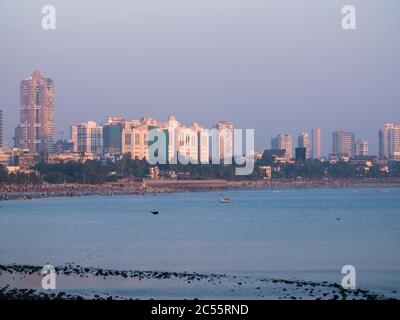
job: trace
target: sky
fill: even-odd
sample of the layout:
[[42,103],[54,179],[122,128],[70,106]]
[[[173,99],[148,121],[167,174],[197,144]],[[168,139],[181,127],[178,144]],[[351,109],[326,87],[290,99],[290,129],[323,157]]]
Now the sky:
[[[298,134],[317,125],[321,127],[323,155],[331,152],[331,132],[336,129],[346,129],[356,132],[356,139],[363,138],[369,140],[371,153],[376,154],[378,150],[378,129],[388,122],[400,122],[400,1],[395,0],[86,0],[0,0],[0,108],[4,112],[5,139],[10,142],[19,118],[19,82],[37,69],[56,82],[56,132],[64,131],[68,137],[70,124],[94,119],[102,124],[110,115],[128,118],[152,116],[164,121],[171,113],[188,126],[195,120],[210,129],[219,120],[232,120],[237,128],[255,128],[255,143],[258,150],[270,147],[270,138],[280,133],[292,133],[296,146]],[[341,28],[341,7],[348,4],[355,6],[357,14],[357,30],[346,31]],[[51,3],[56,9],[56,30],[46,31],[41,28],[42,6]]]

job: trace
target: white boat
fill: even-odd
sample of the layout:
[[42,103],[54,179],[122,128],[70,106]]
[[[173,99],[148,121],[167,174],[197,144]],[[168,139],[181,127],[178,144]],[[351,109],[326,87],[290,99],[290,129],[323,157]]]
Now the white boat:
[[226,197],[222,198],[220,200],[221,203],[231,203],[231,199]]

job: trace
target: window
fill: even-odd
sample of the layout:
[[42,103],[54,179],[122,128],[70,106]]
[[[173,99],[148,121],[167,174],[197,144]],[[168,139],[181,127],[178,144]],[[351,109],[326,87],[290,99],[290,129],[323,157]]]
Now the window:
[[131,134],[125,134],[125,143],[126,145],[130,145],[132,144],[131,139]]

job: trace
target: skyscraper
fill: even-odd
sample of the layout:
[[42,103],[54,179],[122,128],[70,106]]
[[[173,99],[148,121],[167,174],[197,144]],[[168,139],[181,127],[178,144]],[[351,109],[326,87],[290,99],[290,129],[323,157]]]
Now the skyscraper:
[[292,152],[293,147],[292,140],[292,136],[289,134],[279,134],[279,135],[271,139],[271,149],[277,149],[286,150],[289,160],[290,158],[291,160],[293,151]]
[[367,156],[368,154],[368,143],[367,141],[363,139],[360,139],[356,141],[355,146],[355,156]]
[[300,148],[304,148],[306,149],[306,153],[305,155],[306,159],[309,159],[310,157],[311,152],[310,151],[310,141],[309,134],[305,132],[301,133],[300,133],[298,137],[298,147]]
[[384,158],[388,159],[400,156],[400,125],[393,123],[389,123],[379,130],[379,155]]
[[55,108],[54,81],[48,78],[44,78],[40,71],[35,71],[31,76],[20,82],[20,122],[16,130],[16,146],[24,149],[28,149],[32,152],[40,153],[53,151],[54,147],[54,137],[55,129],[54,118]]
[[353,132],[351,132],[343,130],[337,130],[332,133],[332,153],[337,156],[340,157],[353,157],[354,155],[354,136],[355,136]]
[[219,158],[225,160],[225,158],[228,162],[234,156],[233,151],[234,153],[233,147],[234,149],[234,127],[232,122],[224,121],[219,121],[216,126],[216,128],[218,131],[218,148]]
[[319,127],[314,127],[312,130],[312,135],[311,150],[311,154],[313,159],[320,159],[321,155],[321,131]]
[[0,110],[0,149],[4,148],[3,147],[3,112],[4,111]]

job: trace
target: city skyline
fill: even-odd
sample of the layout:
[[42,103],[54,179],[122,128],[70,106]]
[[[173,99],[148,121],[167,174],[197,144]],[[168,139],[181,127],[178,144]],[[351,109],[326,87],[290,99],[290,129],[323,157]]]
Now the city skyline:
[[[110,147],[118,149],[120,154],[131,153],[132,157],[144,158],[147,153],[147,132],[149,128],[153,127],[168,131],[168,141],[182,141],[181,152],[190,159],[196,159],[202,162],[209,158],[210,135],[196,122],[192,122],[191,127],[186,127],[172,115],[169,115],[167,122],[163,123],[153,118],[135,118],[131,120],[127,120],[122,117],[109,117],[106,123],[99,125],[94,120],[89,120],[80,124],[70,124],[70,141],[73,145],[71,152],[87,152],[99,155],[107,153]],[[45,152],[54,152],[56,144],[54,119],[55,109],[55,88],[53,80],[44,76],[39,70],[35,70],[31,75],[20,81],[20,121],[15,130],[15,147],[38,153]],[[305,148],[305,157],[317,159],[321,158],[321,127],[313,127],[310,132],[300,132],[297,136],[297,145],[293,143],[293,135],[286,133],[281,133],[271,138],[270,149],[286,149],[289,158],[293,158],[296,147]],[[332,132],[331,152],[326,155],[332,155],[349,157],[369,155],[369,144],[368,140],[356,136],[355,132],[340,129]],[[379,156],[385,158],[398,157],[400,153],[400,126],[395,123],[386,123],[378,132]],[[218,141],[219,155],[220,159],[232,157],[234,123],[219,119],[215,126],[221,133]],[[103,139],[103,128],[115,130],[115,124],[120,125],[120,140],[118,144],[107,143],[111,138]],[[0,109],[0,142],[2,146],[3,122],[3,115]],[[177,148],[171,144],[168,149],[169,154],[173,154],[172,149]],[[269,148],[265,147],[260,150],[254,149],[255,153]],[[62,141],[65,132],[62,131],[60,139]],[[171,131],[175,132],[171,137]]]
[[[392,4],[359,3],[357,7],[362,13],[359,28],[354,32],[345,32],[340,28],[341,1],[331,1],[327,4],[309,0],[303,2],[273,1],[263,2],[251,0],[245,4],[234,1],[217,3],[194,1],[189,5],[173,0],[167,3],[159,2],[160,11],[152,11],[153,6],[142,1],[115,1],[98,8],[94,0],[79,4],[79,10],[71,10],[73,2],[53,1],[60,19],[56,30],[49,32],[42,30],[39,19],[41,7],[32,2],[21,6],[13,1],[1,1],[0,36],[6,49],[1,51],[0,107],[4,112],[4,136],[9,143],[19,116],[14,112],[18,107],[18,82],[36,68],[56,81],[57,102],[56,122],[57,130],[66,132],[72,121],[81,122],[91,119],[101,123],[111,114],[127,117],[153,117],[165,119],[170,114],[174,114],[187,124],[194,119],[211,128],[218,119],[230,120],[239,128],[255,128],[257,150],[268,146],[269,138],[281,132],[288,132],[295,136],[317,125],[321,127],[322,155],[330,153],[331,132],[341,128],[357,132],[357,137],[369,140],[371,154],[378,154],[378,138],[375,131],[386,123],[400,121],[400,94],[396,88],[399,45],[395,36],[400,23]],[[294,10],[287,10],[289,2]],[[238,20],[251,22],[238,24]],[[128,43],[122,39],[132,39]]]
[[[119,150],[121,154],[128,152],[135,156],[142,157],[147,153],[147,146],[144,146],[147,135],[147,127],[155,127],[178,130],[176,135],[184,135],[185,139],[196,140],[195,145],[186,149],[184,153],[190,158],[197,158],[201,154],[201,162],[208,158],[209,150],[205,153],[204,141],[207,140],[207,150],[210,142],[202,133],[203,127],[196,122],[192,122],[192,128],[186,128],[170,113],[166,125],[152,117],[137,117],[130,120],[119,117],[110,116],[107,121],[99,125],[93,120],[88,120],[79,124],[70,124],[70,137],[69,141],[73,143],[72,152],[89,152],[100,155],[108,151],[103,135],[103,128],[116,123],[122,126],[120,131],[121,139]],[[55,106],[55,88],[53,80],[44,76],[39,70],[35,70],[31,75],[20,81],[20,122],[15,129],[14,146],[34,152],[53,152],[56,141],[63,140],[65,132],[60,130],[60,139],[55,138],[55,126],[54,122]],[[283,133],[271,137],[270,149],[287,149],[289,159],[293,158],[296,147],[305,148],[306,158],[318,159],[322,157],[333,155],[349,157],[369,155],[369,144],[368,140],[357,137],[355,133],[341,129],[332,132],[331,152],[325,155],[321,155],[321,127],[313,127],[310,132],[300,132],[297,136],[297,145],[293,143],[293,134]],[[386,123],[378,132],[378,138],[379,152],[375,154],[386,158],[393,156],[397,157],[400,150],[400,126],[395,123]],[[219,119],[214,127],[222,131],[219,142],[220,159],[224,158],[224,153],[228,158],[232,156],[234,123]],[[140,135],[143,143],[139,150],[134,150],[133,138],[126,139],[126,135],[133,136]],[[0,109],[0,135],[2,141],[3,125],[3,115]],[[266,146],[260,150],[255,149],[255,153],[269,148]],[[110,145],[113,149],[116,145]],[[175,138],[170,136],[170,140]],[[175,148],[171,144],[170,148]]]

